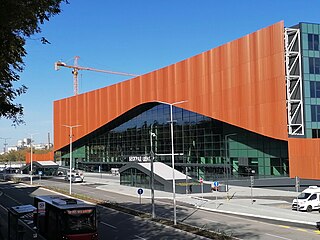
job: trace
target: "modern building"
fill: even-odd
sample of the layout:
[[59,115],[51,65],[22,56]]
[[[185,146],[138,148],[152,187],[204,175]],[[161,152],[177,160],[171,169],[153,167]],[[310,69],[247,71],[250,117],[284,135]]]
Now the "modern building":
[[261,178],[286,176],[313,179],[320,179],[320,47],[319,42],[320,24],[301,23],[292,27],[284,27],[284,21],[275,24],[228,43],[166,67],[110,86],[60,100],[54,102],[54,130],[55,160],[66,166],[70,165],[70,148],[69,141],[72,140],[72,163],[75,168],[96,171],[100,169],[107,172],[112,168],[119,168],[131,161],[149,161],[151,152],[155,153],[155,161],[164,163],[171,166],[171,118],[173,122],[175,168],[186,175],[196,179],[202,178],[209,181],[223,178],[234,179],[245,178],[251,175]]

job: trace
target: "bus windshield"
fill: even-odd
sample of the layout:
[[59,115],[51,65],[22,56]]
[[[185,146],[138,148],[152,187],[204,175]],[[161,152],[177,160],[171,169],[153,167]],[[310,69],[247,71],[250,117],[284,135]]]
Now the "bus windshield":
[[65,210],[64,215],[65,215],[63,219],[61,227],[63,228],[65,234],[86,233],[90,233],[96,231],[95,216],[95,211],[92,209],[76,209],[72,210]]

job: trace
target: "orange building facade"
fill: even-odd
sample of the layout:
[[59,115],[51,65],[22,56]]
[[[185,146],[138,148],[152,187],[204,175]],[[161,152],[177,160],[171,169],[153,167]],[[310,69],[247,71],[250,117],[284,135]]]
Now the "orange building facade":
[[[252,175],[264,177],[281,176],[299,177],[316,179],[320,177],[319,160],[320,152],[317,131],[318,127],[314,118],[314,105],[311,101],[305,104],[306,89],[311,89],[312,81],[308,80],[309,88],[304,88],[303,81],[304,59],[310,56],[303,56],[303,40],[309,33],[308,24],[300,24],[292,28],[286,29],[283,22],[279,22],[221,46],[158,70],[104,88],[63,99],[54,102],[54,134],[55,160],[66,166],[70,163],[69,155],[70,128],[72,127],[73,156],[72,163],[74,167],[86,170],[96,170],[101,168],[107,171],[114,167],[120,167],[133,160],[149,161],[151,151],[157,154],[156,160],[171,165],[170,126],[170,105],[173,109],[174,129],[174,148],[176,153],[177,169],[195,178],[203,177],[206,181],[228,176],[235,179]],[[300,52],[297,59],[295,52]],[[154,133],[155,139],[149,133]]]

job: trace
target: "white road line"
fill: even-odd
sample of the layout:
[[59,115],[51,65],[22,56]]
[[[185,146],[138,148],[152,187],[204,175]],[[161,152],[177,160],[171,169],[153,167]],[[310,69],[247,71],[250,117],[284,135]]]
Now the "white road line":
[[264,234],[272,237],[275,238],[277,238],[287,240],[293,240],[288,238],[287,238],[275,235],[266,233]]
[[20,205],[24,205],[22,203],[13,198],[6,194],[3,195],[15,202]]
[[220,222],[208,219],[204,219],[202,220],[208,221],[214,223],[220,223]]
[[137,235],[135,235],[133,236],[143,240],[146,240],[146,238],[143,238]]
[[118,228],[114,226],[106,223],[104,222],[99,222],[104,225],[105,225],[114,229],[116,229]]

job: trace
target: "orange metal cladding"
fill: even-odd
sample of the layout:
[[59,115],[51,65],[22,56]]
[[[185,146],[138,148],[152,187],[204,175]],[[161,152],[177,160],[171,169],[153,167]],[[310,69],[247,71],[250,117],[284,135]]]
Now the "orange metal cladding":
[[54,102],[54,135],[55,151],[69,144],[69,129],[62,125],[82,125],[73,129],[73,141],[78,139],[101,127],[134,107],[144,103],[158,101],[172,103],[183,100],[188,101],[177,106],[263,135],[278,139],[287,140],[286,99],[284,53],[284,26],[282,21],[273,25],[216,48],[169,66],[135,78],[107,87]]
[[[32,157],[33,161],[54,161],[54,154],[53,152],[49,152],[45,154],[32,154]],[[27,152],[26,155],[25,160],[26,158],[26,164],[30,163],[31,161],[31,156],[30,152]]]
[[320,179],[320,139],[289,139],[289,157],[290,177],[300,176],[300,178],[315,179]]

